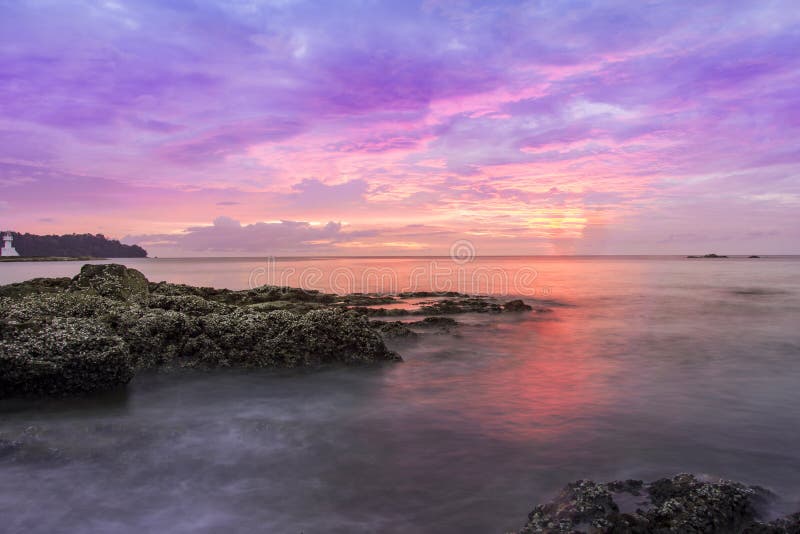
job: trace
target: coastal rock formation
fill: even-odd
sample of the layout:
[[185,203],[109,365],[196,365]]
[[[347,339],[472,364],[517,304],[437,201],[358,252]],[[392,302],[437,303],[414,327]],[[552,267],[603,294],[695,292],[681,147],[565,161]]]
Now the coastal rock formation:
[[429,331],[432,330],[440,332],[450,332],[454,327],[458,326],[458,322],[449,317],[434,317],[426,317],[421,320],[409,322],[393,321],[372,321],[371,323],[384,337],[391,338],[404,338],[414,339],[419,336],[411,327],[417,328]]
[[91,319],[55,317],[50,320],[25,328],[3,328],[0,343],[0,397],[56,395],[83,393],[106,389],[128,382],[134,375],[134,361],[124,341],[112,331],[100,323]]
[[90,291],[104,297],[120,300],[126,300],[134,296],[142,296],[149,293],[148,282],[142,273],[134,269],[130,269],[118,264],[102,265],[86,264],[72,281],[76,289]]
[[[515,300],[502,304],[490,297],[472,296],[454,294],[457,296],[435,300],[430,300],[417,303],[417,307],[399,308],[385,308],[377,306],[358,305],[351,308],[355,312],[372,317],[434,316],[473,313],[488,313],[515,312],[532,311],[532,307],[526,304],[521,300]],[[399,298],[417,298],[409,296],[403,297],[403,295],[427,295],[427,293],[401,293]]]
[[[245,291],[219,290],[164,283],[152,284],[137,270],[113,265],[85,265],[74,279],[41,279],[0,287],[0,398],[14,396],[63,395],[104,390],[127,383],[138,369],[161,366],[190,367],[289,367],[339,363],[348,364],[400,360],[399,356],[386,347],[379,332],[362,315],[333,304],[338,297],[317,292],[267,286]],[[270,309],[260,309],[264,303],[276,304]]]
[[400,321],[372,321],[371,323],[385,338],[402,338],[415,339],[419,335],[408,327],[408,323],[404,323]]
[[504,311],[509,312],[517,312],[532,311],[533,308],[529,305],[525,304],[522,300],[513,300],[505,303],[503,307]]
[[800,513],[770,522],[761,521],[767,505],[775,497],[763,488],[727,481],[704,481],[688,474],[681,474],[671,478],[664,478],[648,484],[635,480],[600,483],[583,480],[568,484],[553,501],[536,507],[529,515],[527,523],[518,534],[546,533],[550,534],[587,532],[600,534],[623,533],[739,533],[745,534],[790,533],[800,532]]

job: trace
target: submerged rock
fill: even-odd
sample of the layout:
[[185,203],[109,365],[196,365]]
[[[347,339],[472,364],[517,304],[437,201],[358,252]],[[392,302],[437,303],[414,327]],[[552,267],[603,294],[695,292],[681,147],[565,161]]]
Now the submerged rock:
[[371,323],[385,338],[417,338],[418,334],[409,328],[406,323],[399,321],[393,321],[389,322],[381,321],[372,321]]
[[532,306],[526,304],[521,300],[513,300],[504,304],[503,309],[507,312],[518,312],[531,311],[533,310]]
[[371,323],[384,337],[391,338],[406,338],[413,339],[418,337],[418,333],[414,331],[411,327],[427,330],[436,329],[442,332],[450,332],[452,328],[456,327],[460,323],[449,317],[427,317],[421,320],[408,322],[396,321],[372,321]]
[[425,319],[411,323],[410,324],[414,326],[426,328],[440,328],[447,329],[458,326],[459,323],[455,320],[449,317],[440,317],[435,316],[431,317],[426,317]]
[[580,532],[605,533],[777,533],[800,532],[800,518],[798,514],[770,522],[761,522],[762,515],[768,503],[774,496],[763,488],[726,481],[702,481],[689,474],[681,474],[671,478],[664,478],[648,484],[634,480],[600,483],[582,480],[567,485],[553,501],[536,507],[529,515],[527,524],[520,530],[519,534],[542,533],[576,533]]
[[413,314],[426,315],[446,315],[468,313],[499,313],[503,310],[500,305],[488,299],[479,297],[468,297],[470,298],[448,299],[442,300],[423,305]]

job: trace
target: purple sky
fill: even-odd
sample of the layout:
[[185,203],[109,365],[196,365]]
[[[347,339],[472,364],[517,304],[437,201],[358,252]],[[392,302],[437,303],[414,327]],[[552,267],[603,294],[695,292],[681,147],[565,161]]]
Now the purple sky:
[[96,232],[142,244],[154,255],[325,254],[446,254],[454,240],[469,239],[481,254],[746,253],[800,253],[800,4],[797,0],[497,2],[443,1],[138,1],[0,0],[0,228],[41,233]]

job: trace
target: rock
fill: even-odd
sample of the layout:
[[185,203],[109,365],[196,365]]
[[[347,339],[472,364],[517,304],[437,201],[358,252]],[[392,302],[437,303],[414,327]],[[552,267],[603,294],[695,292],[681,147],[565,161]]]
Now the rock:
[[327,309],[309,312],[288,323],[274,339],[270,341],[270,349],[283,357],[290,366],[298,362],[304,365],[326,363],[364,363],[372,361],[401,361],[400,357],[386,347],[380,335],[371,327],[365,317],[342,310]]
[[394,297],[386,295],[375,295],[359,293],[355,293],[339,297],[338,302],[346,306],[369,306],[383,304],[390,304],[398,302]]
[[0,346],[0,398],[19,396],[56,396],[86,393],[109,389],[129,382],[134,373],[134,362],[123,340],[101,323],[93,319],[65,318],[56,317],[44,324],[10,331],[4,330]]
[[414,315],[445,315],[467,313],[498,313],[502,311],[501,306],[487,299],[479,297],[468,297],[470,298],[450,299],[445,299],[421,306],[420,309],[413,312]]
[[753,259],[758,259],[761,257],[757,255],[751,255],[749,256],[748,257],[748,258]]
[[261,314],[238,308],[232,313],[221,315],[213,314],[200,318],[198,324],[199,334],[188,340],[183,352],[200,364],[214,366],[233,366],[256,367],[273,366],[290,367],[331,363],[362,363],[372,361],[399,361],[400,357],[386,347],[379,333],[369,325],[365,317],[339,310],[316,310],[303,315],[297,315],[283,311]]
[[266,285],[244,291],[236,291],[206,287],[199,287],[163,282],[149,284],[150,294],[173,296],[196,296],[206,300],[232,305],[251,305],[281,301],[295,303],[303,302],[308,303],[332,304],[339,298],[335,295],[322,293],[315,290]]
[[707,254],[702,256],[692,255],[686,257],[692,259],[705,258],[711,259],[716,258],[728,258],[728,256],[711,253],[712,254]]
[[[649,484],[634,480],[622,481],[601,484],[590,481],[579,481],[567,485],[552,502],[536,507],[529,515],[527,524],[518,533],[573,533],[578,532],[617,533],[683,532],[690,533],[718,533],[741,532],[754,533],[800,532],[792,529],[800,527],[800,515],[796,514],[770,523],[761,522],[760,517],[768,502],[774,496],[762,488],[726,481],[702,481],[689,474],[682,474],[669,479],[661,479]],[[630,500],[635,496],[633,509],[625,511],[620,504]]]
[[531,311],[534,309],[529,305],[525,304],[522,300],[513,300],[504,304],[503,308],[505,312],[518,312]]
[[459,323],[455,320],[449,317],[439,317],[436,316],[432,317],[427,317],[419,321],[416,321],[410,324],[414,326],[426,328],[442,328],[447,329],[458,326]]
[[135,296],[146,296],[149,292],[149,282],[140,271],[117,264],[101,264],[97,265],[87,264],[82,267],[81,272],[72,279],[72,286],[77,290],[90,290],[101,296],[118,300],[127,300]]
[[212,300],[205,299],[196,295],[175,295],[151,294],[143,303],[145,307],[169,311],[175,311],[187,314],[193,316],[200,316],[212,313],[227,313],[233,309],[231,306]]
[[434,298],[439,297],[462,298],[468,298],[469,295],[460,293],[453,291],[440,292],[424,291],[416,291],[412,292],[402,292],[397,296],[403,299],[410,298]]
[[169,364],[182,365],[190,356],[187,351],[190,340],[199,334],[198,319],[190,314],[173,310],[151,309],[134,307],[117,314],[110,318],[110,322],[114,329],[124,340],[138,368],[146,368]]
[[0,308],[0,319],[9,325],[45,321],[53,317],[86,318],[102,318],[111,313],[128,309],[128,305],[90,293],[80,292],[64,292],[49,294],[29,295],[21,298],[11,299],[3,299]]
[[400,308],[383,308],[359,306],[348,308],[351,312],[369,317],[390,317],[407,316],[412,314],[411,310]]
[[33,294],[36,295],[46,293],[52,293],[64,291],[69,288],[71,282],[71,278],[37,278],[23,282],[0,286],[0,297],[18,298]]
[[339,307],[338,296],[270,286],[244,291],[230,291],[163,283],[151,285],[140,272],[117,265],[86,265],[74,279],[60,279],[51,283],[43,279],[20,285],[0,286],[0,317],[0,398],[21,395],[62,395],[100,391],[128,382],[136,369],[167,366],[192,367],[238,366],[243,367],[288,367],[334,363],[352,364],[379,361],[400,361],[400,357],[387,348],[380,333],[364,316]]
[[419,335],[407,327],[407,324],[400,321],[384,322],[386,321],[372,321],[370,324],[374,327],[386,338],[415,338]]

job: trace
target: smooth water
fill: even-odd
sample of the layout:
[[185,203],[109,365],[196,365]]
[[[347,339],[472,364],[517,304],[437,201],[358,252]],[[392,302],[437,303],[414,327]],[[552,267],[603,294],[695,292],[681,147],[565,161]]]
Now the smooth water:
[[[521,527],[530,509],[573,479],[654,478],[686,471],[768,486],[800,508],[800,258],[689,260],[681,258],[536,258],[483,258],[463,264],[432,258],[281,260],[274,264],[259,259],[126,260],[152,279],[239,289],[284,275],[288,282],[329,289],[463,289],[543,300],[552,313],[464,316],[454,334],[426,334],[416,343],[395,346],[406,362],[357,368],[330,368],[314,371],[185,372],[137,376],[125,391],[88,399],[0,402],[0,439],[22,441],[24,449],[0,449],[0,530],[11,532],[398,532],[503,532]],[[38,276],[72,276],[79,263],[0,263],[0,284]]]

